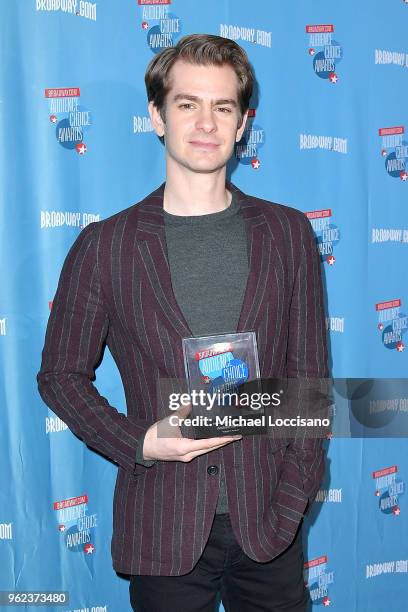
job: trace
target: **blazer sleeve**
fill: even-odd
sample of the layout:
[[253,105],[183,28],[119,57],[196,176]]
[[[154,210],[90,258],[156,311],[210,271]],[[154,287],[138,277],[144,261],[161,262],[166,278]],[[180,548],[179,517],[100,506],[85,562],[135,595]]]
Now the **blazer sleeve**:
[[91,223],[83,229],[68,252],[62,268],[47,327],[40,371],[37,375],[39,393],[44,401],[68,426],[71,430],[87,444],[129,471],[137,471],[136,460],[139,441],[151,424],[144,420],[131,418],[111,406],[94,385],[96,366],[100,359],[103,346],[109,330],[109,316],[101,286],[97,261],[95,234],[97,223]]
[[[297,413],[301,416],[328,418],[331,401],[326,327],[321,264],[313,230],[309,221],[301,212],[297,218],[301,244],[300,261],[294,283],[289,316],[289,329],[287,355],[287,376],[295,383]],[[308,499],[308,508],[312,505],[324,475],[325,467],[325,452],[323,444],[322,434],[303,426],[290,441],[284,459],[288,473],[292,473],[297,469],[303,491]]]

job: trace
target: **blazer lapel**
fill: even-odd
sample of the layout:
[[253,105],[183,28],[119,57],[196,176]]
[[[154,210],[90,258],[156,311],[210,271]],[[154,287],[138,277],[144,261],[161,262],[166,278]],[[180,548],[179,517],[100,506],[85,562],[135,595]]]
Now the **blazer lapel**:
[[[162,311],[169,323],[181,337],[194,336],[178,304],[173,291],[167,250],[163,210],[163,196],[165,183],[138,205],[138,223],[136,233],[136,247],[142,260],[150,283],[157,297]],[[228,182],[227,187],[230,191],[234,191],[240,203],[247,234],[247,249],[249,261],[249,272],[238,324],[237,331],[243,331],[253,329],[257,316],[262,310],[262,298],[267,284],[270,271],[270,265],[272,238],[265,216],[260,207],[234,185]]]
[[138,206],[139,217],[136,235],[136,247],[143,262],[145,270],[151,285],[158,299],[162,311],[169,323],[181,337],[189,337],[193,335],[176,300],[173,290],[167,251],[163,210],[164,183]]
[[229,183],[228,188],[235,192],[241,205],[242,215],[245,223],[247,236],[247,248],[249,264],[249,272],[239,319],[236,331],[248,331],[256,328],[256,318],[262,313],[266,303],[263,298],[268,284],[268,278],[271,271],[271,260],[275,261],[272,251],[273,247],[273,239],[265,215],[257,204],[234,185]]

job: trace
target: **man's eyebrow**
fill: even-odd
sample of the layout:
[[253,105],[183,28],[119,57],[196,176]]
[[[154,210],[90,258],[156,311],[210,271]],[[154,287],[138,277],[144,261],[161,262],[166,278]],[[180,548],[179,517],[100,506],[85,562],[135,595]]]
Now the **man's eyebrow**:
[[[197,102],[200,102],[202,99],[197,96],[192,95],[188,94],[181,93],[174,95],[173,100],[175,102],[179,101],[177,100],[185,99]],[[218,99],[213,102],[217,105],[222,104],[229,104],[235,107],[239,106],[238,105],[236,100],[234,99],[225,98],[221,99]]]

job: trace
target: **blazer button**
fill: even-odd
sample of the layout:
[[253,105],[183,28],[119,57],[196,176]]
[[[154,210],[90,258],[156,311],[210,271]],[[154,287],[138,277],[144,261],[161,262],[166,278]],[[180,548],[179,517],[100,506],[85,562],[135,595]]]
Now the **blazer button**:
[[210,475],[214,475],[218,474],[219,469],[216,465],[212,465],[207,468],[207,473]]

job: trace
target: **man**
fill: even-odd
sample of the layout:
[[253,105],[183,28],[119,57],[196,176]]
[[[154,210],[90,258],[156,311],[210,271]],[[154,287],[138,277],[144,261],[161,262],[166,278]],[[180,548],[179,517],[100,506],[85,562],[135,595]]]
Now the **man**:
[[[184,378],[182,338],[248,330],[256,331],[262,378],[328,377],[320,263],[312,230],[305,216],[294,209],[247,196],[226,179],[226,165],[245,129],[254,78],[245,52],[232,40],[210,35],[191,35],[155,56],[145,73],[150,115],[156,134],[165,142],[166,182],[141,202],[102,221],[88,225],[78,237],[65,260],[48,325],[41,369],[38,375],[39,389],[44,401],[65,421],[73,432],[119,465],[114,501],[112,552],[114,570],[130,575],[131,604],[135,610],[157,612],[172,610],[191,612],[214,610],[218,592],[227,611],[304,610],[308,597],[303,581],[303,557],[300,525],[305,512],[314,499],[324,472],[324,453],[319,439],[295,438],[290,440],[261,436],[225,436],[196,441],[182,436],[179,429],[167,437],[168,419],[159,408],[157,383],[161,378]],[[126,393],[127,417],[108,404],[93,384],[95,368],[105,341],[118,367]]]

